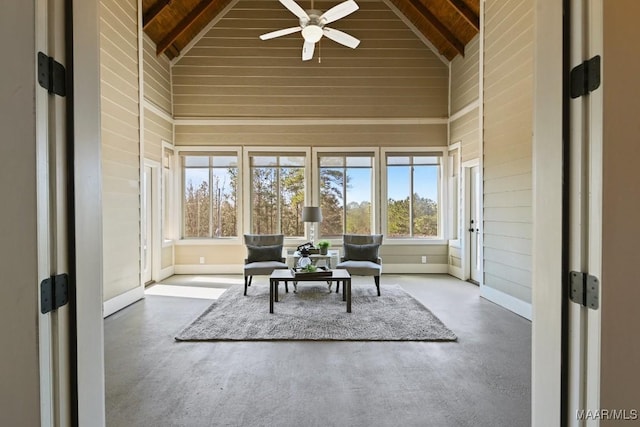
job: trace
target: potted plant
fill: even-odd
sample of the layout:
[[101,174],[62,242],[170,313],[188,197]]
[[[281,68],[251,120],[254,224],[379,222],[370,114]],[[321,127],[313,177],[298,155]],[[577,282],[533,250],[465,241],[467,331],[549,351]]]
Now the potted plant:
[[331,245],[331,243],[327,240],[322,240],[317,243],[321,255],[326,255],[328,251],[328,249]]

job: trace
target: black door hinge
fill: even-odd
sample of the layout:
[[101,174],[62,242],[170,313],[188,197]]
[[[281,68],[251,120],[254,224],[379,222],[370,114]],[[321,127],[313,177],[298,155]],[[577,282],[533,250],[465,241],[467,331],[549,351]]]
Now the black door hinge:
[[601,59],[599,55],[597,55],[572,69],[570,74],[571,80],[571,98],[578,98],[596,90],[601,85]]
[[599,281],[597,277],[581,272],[573,271],[569,273],[570,287],[570,299],[576,303],[595,310],[599,308]]
[[66,71],[64,66],[52,58],[41,52],[38,52],[38,81],[41,86],[46,89],[50,94],[54,94],[63,97],[66,95]]
[[42,314],[45,314],[61,307],[68,303],[69,298],[68,287],[68,274],[59,274],[43,280],[40,285],[41,295],[41,310]]

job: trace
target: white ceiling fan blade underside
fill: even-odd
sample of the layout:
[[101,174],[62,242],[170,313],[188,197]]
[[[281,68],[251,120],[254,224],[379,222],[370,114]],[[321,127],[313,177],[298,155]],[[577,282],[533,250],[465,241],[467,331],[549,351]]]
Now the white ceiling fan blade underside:
[[315,47],[315,43],[311,42],[304,42],[304,43],[302,51],[302,60],[305,61],[312,59],[314,53]]
[[359,44],[361,41],[350,35],[339,30],[334,29],[326,27],[324,27],[323,32],[325,36],[334,41],[345,46],[355,49]]
[[300,19],[303,19],[307,21],[309,20],[309,16],[305,10],[301,7],[293,0],[279,0],[284,6],[296,16]]
[[[328,10],[320,16],[320,21],[324,24],[330,23],[342,18],[356,11],[359,7],[354,0],[348,0],[339,4]],[[279,0],[282,2],[284,0]]]
[[290,34],[301,31],[303,29],[299,26],[297,27],[293,27],[279,30],[267,33],[260,36],[261,41],[262,40],[266,40]]

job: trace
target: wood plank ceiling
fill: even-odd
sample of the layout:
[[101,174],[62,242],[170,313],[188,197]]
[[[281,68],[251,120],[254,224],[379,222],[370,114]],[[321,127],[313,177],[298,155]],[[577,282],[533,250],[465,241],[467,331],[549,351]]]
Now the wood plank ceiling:
[[[390,4],[397,8],[416,29],[437,49],[439,54],[451,61],[458,55],[464,56],[464,49],[467,43],[472,40],[479,31],[479,0],[385,0]],[[170,59],[177,57],[210,22],[219,19],[237,0],[143,0],[143,30],[156,44],[158,56],[164,54]],[[297,0],[305,10],[311,5],[311,0]],[[295,17],[292,17],[292,26],[296,24]],[[256,31],[256,37],[262,32]],[[261,0],[275,2],[278,0]]]

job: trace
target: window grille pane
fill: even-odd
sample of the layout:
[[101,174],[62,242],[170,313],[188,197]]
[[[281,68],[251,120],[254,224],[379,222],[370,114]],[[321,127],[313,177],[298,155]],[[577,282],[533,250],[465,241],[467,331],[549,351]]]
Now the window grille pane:
[[237,156],[214,156],[213,159],[213,166],[216,167],[237,167]]
[[185,169],[184,178],[185,185],[184,188],[184,237],[209,237],[210,223],[210,205],[211,201],[210,197],[209,176],[208,169]]
[[187,167],[208,167],[209,165],[209,157],[207,156],[184,156],[184,165]]

